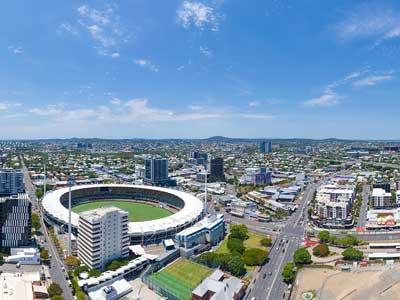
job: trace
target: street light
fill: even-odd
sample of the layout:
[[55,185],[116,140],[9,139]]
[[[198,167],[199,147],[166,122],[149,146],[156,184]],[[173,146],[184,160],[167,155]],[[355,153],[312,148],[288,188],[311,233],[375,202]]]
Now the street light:
[[69,189],[69,193],[68,210],[68,255],[69,257],[72,253],[71,247],[72,249],[71,240],[71,191],[73,184],[74,186],[74,181],[73,176],[69,175],[68,178],[67,185]]

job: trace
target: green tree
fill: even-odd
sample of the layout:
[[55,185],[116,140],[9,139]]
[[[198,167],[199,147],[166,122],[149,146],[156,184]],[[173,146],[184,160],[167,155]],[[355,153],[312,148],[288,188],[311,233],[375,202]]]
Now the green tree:
[[70,255],[72,256],[67,256],[65,260],[67,266],[69,267],[76,268],[80,266],[80,260],[75,256],[74,256]]
[[245,271],[245,265],[243,260],[242,257],[238,256],[232,256],[232,258],[228,261],[227,266],[230,273],[235,276],[241,276]]
[[242,240],[237,238],[229,238],[227,243],[227,247],[231,253],[235,253],[236,252],[242,254],[244,253],[245,249],[245,248],[244,244]]
[[242,241],[247,239],[249,238],[248,229],[246,225],[240,224],[236,224],[238,225],[231,225],[230,228],[230,233],[229,238],[234,238],[242,240]]
[[65,298],[63,296],[59,295],[55,295],[50,298],[52,300],[65,300]]
[[286,212],[285,210],[281,208],[277,208],[275,212],[275,217],[279,219],[281,219],[288,216],[287,210]]
[[338,240],[340,240],[335,236],[329,236],[328,243],[332,245],[336,245],[338,244]]
[[329,231],[323,230],[325,231],[321,231],[318,233],[318,237],[321,243],[325,243],[329,242],[330,235]]
[[306,248],[298,248],[294,253],[293,258],[296,265],[300,265],[309,264],[312,262],[310,253],[308,251]]
[[93,269],[91,269],[88,273],[90,277],[98,277],[102,274],[99,270]]
[[268,253],[265,250],[257,248],[248,248],[250,249],[246,249],[243,255],[243,260],[246,265],[251,266],[256,266],[261,265],[265,262],[268,257]]
[[40,230],[41,226],[40,219],[39,215],[36,213],[32,212],[32,217],[31,215],[32,221],[32,228],[36,231]]
[[314,256],[321,257],[327,257],[329,254],[330,253],[329,248],[326,244],[320,244],[316,246],[315,246],[312,251]]
[[220,264],[219,258],[217,253],[213,252],[205,252],[195,259],[196,262],[207,266],[211,268],[217,268]]
[[282,277],[283,277],[285,282],[289,283],[293,282],[295,275],[295,264],[292,262],[288,262],[284,267],[283,271],[282,272]]
[[363,259],[363,252],[359,250],[352,247],[350,247],[345,250],[344,250],[342,254],[345,260],[355,261],[359,261]]
[[43,197],[43,190],[41,188],[37,188],[35,192],[37,198],[40,199]]
[[2,253],[0,253],[0,265],[3,265],[4,263],[4,258]]
[[272,245],[272,239],[268,237],[264,237],[266,238],[261,239],[260,244],[265,247],[271,247]]
[[48,260],[49,258],[49,254],[48,250],[47,250],[43,248],[40,250],[40,258],[43,260]]
[[76,295],[77,300],[85,300],[87,299],[86,294],[82,291],[77,291],[75,297]]
[[52,283],[51,283],[48,289],[49,296],[52,298],[57,295],[62,295],[63,291],[59,285],[60,284],[58,284],[54,282]]
[[351,247],[353,246],[358,245],[359,241],[358,241],[357,237],[353,236],[354,235],[347,234],[346,236],[340,239],[338,239],[338,244],[343,247]]

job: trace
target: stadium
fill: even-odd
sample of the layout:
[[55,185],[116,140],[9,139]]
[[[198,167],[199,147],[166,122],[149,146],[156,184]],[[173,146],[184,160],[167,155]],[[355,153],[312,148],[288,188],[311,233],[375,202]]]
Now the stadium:
[[[80,208],[88,205],[88,209],[94,208],[98,203],[100,207],[104,205],[112,206],[114,200],[117,207],[121,206],[121,202],[124,202],[122,209],[131,203],[133,206],[126,209],[130,213],[134,213],[136,217],[141,216],[141,207],[133,204],[138,204],[148,206],[152,205],[154,209],[146,210],[146,214],[154,219],[129,223],[129,233],[131,244],[147,244],[158,243],[167,238],[173,238],[176,233],[192,225],[201,219],[203,215],[203,204],[201,200],[187,193],[171,189],[149,186],[142,186],[122,184],[96,184],[94,185],[87,185],[75,186],[71,188],[72,209],[71,218],[72,229],[75,234],[79,234],[78,224],[79,216],[75,211],[82,211]],[[46,193],[42,200],[42,204],[45,212],[45,220],[50,224],[65,228],[68,223],[68,210],[69,188],[63,188],[50,192]],[[160,210],[161,208],[166,210],[168,217],[163,217],[156,209]]]

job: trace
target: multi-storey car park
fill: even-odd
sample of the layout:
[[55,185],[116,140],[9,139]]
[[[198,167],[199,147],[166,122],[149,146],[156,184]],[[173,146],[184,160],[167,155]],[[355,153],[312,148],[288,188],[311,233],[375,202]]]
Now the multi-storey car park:
[[[131,244],[146,244],[159,243],[164,239],[173,238],[175,234],[191,226],[203,217],[203,202],[194,196],[187,193],[171,189],[149,186],[142,186],[123,184],[96,184],[94,185],[87,185],[75,186],[71,188],[72,206],[95,201],[110,200],[138,201],[154,205],[163,205],[177,212],[167,217],[155,220],[139,222],[129,222],[129,233]],[[48,193],[43,197],[42,203],[45,213],[45,220],[50,224],[66,228],[68,224],[68,210],[69,188],[63,188]],[[71,221],[72,229],[75,234],[79,234],[79,230],[78,226],[79,216],[77,213],[71,212]]]

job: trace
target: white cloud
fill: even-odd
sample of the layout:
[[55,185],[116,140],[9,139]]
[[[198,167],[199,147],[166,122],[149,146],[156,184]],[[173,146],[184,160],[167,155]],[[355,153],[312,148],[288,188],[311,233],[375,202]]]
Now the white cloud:
[[238,118],[239,117],[250,119],[255,119],[270,120],[276,118],[276,116],[275,115],[265,114],[254,114],[245,113],[241,114],[238,114]]
[[273,98],[269,98],[271,99],[266,99],[265,102],[270,105],[274,105],[281,104],[282,102],[282,100],[281,99]]
[[207,47],[205,46],[200,46],[199,50],[200,50],[201,53],[205,56],[209,58],[213,56],[213,52]]
[[203,106],[195,105],[191,105],[187,107],[189,108],[187,109],[189,109],[193,111],[203,110],[204,108]]
[[19,103],[7,101],[0,101],[0,111],[7,111],[11,109],[12,108],[21,106],[21,104]]
[[400,12],[390,9],[386,9],[374,4],[366,3],[355,8],[347,15],[343,21],[336,25],[335,29],[338,36],[343,40],[358,39],[366,39],[371,38],[375,40],[375,46],[387,40],[400,37]]
[[121,104],[121,100],[119,98],[113,97],[112,97],[110,101],[112,103],[110,104],[117,105]]
[[22,47],[19,47],[13,46],[12,45],[8,47],[8,50],[14,54],[16,55],[20,55],[24,54],[24,51]]
[[119,52],[115,52],[111,54],[111,57],[114,58],[119,58],[120,57],[120,53]]
[[264,114],[241,113],[223,110],[212,110],[201,107],[191,106],[190,111],[182,112],[177,112],[173,110],[154,107],[150,105],[149,100],[144,98],[137,98],[126,101],[113,97],[110,101],[110,105],[103,105],[91,108],[83,107],[75,108],[62,104],[50,105],[43,107],[37,107],[29,109],[29,113],[46,119],[59,124],[72,121],[82,123],[91,123],[99,125],[106,124],[132,124],[143,123],[166,122],[182,122],[213,119],[226,119],[239,118],[269,120],[276,116]]
[[386,81],[393,79],[393,76],[391,75],[372,75],[374,76],[369,76],[365,78],[358,80],[353,83],[353,86],[358,88],[361,87],[369,86],[373,86],[381,82]]
[[248,103],[248,106],[253,107],[257,107],[261,105],[261,102],[259,101],[252,101]]
[[365,67],[365,68],[347,75],[343,78],[339,80],[333,82],[327,85],[324,90],[323,94],[319,97],[310,99],[305,101],[304,104],[308,106],[317,107],[327,107],[336,105],[341,103],[342,98],[343,99],[347,97],[339,95],[336,91],[340,88],[342,89],[351,87],[356,88],[360,88],[365,87],[372,86],[384,81],[390,80],[394,78],[393,71],[377,72],[372,73],[369,67]]
[[178,21],[185,29],[189,29],[192,25],[201,30],[208,28],[214,31],[219,31],[219,23],[221,16],[217,13],[213,7],[207,6],[201,2],[189,1],[184,1],[177,11],[177,15]]
[[77,10],[79,17],[78,23],[87,30],[93,40],[96,44],[96,47],[100,55],[106,55],[115,58],[113,56],[116,51],[109,53],[109,49],[115,47],[129,38],[124,34],[124,31],[119,21],[119,17],[116,12],[114,7],[109,6],[102,10],[92,8],[86,5],[82,5]]
[[79,35],[79,32],[77,28],[73,26],[69,23],[62,23],[59,27],[58,33],[65,32],[66,32],[70,34],[75,36]]
[[134,60],[134,63],[139,66],[149,70],[153,72],[158,72],[159,70],[158,66],[154,64],[149,60],[143,59],[138,59]]
[[344,98],[344,97],[331,92],[332,93],[326,93],[323,95],[317,98],[313,98],[308,100],[304,102],[305,105],[315,107],[325,107],[334,106],[340,103],[340,100]]
[[117,45],[116,44],[116,40],[112,35],[108,35],[106,34],[104,29],[101,27],[95,24],[86,27],[90,33],[93,39],[101,44],[101,46],[106,48]]

